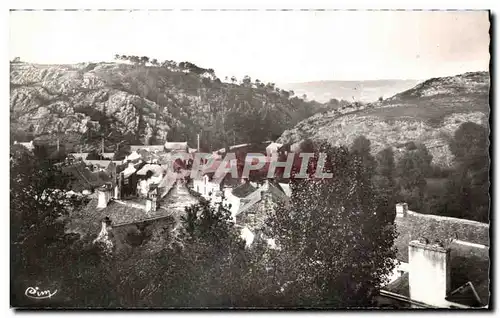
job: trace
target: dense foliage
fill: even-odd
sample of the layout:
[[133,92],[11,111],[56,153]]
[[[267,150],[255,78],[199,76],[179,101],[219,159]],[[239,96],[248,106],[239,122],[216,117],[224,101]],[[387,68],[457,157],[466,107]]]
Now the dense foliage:
[[372,171],[366,169],[365,157],[358,151],[349,152],[344,148],[332,148],[324,146],[319,149],[327,155],[325,171],[334,173],[332,178],[314,179],[315,169],[310,169],[311,179],[293,179],[291,202],[279,208],[269,222],[273,235],[277,240],[281,248],[280,253],[285,259],[282,272],[286,274],[286,281],[284,289],[291,306],[333,307],[337,308],[370,306],[373,296],[393,268],[392,260],[396,254],[392,247],[396,231],[386,215],[391,212],[378,209],[379,200],[371,182]]
[[[84,241],[78,240],[78,236],[64,233],[65,221],[72,211],[82,206],[86,201],[80,198],[67,196],[63,191],[70,180],[62,173],[59,165],[55,165],[46,150],[38,148],[32,153],[20,145],[12,145],[10,152],[10,173],[11,177],[10,194],[10,202],[11,228],[10,232],[11,252],[11,277],[12,305],[21,306],[37,306],[44,305],[42,300],[33,300],[23,296],[28,287],[37,287],[61,292],[50,304],[54,306],[67,306],[76,305],[83,297],[89,306],[100,306],[105,298],[108,303],[107,292],[111,286],[106,281],[106,276],[101,271],[106,271],[106,266],[95,267],[104,261],[101,249]],[[93,293],[95,298],[84,298]]]
[[370,154],[370,142],[363,136],[358,137],[352,144],[351,149],[361,154],[366,168],[375,171],[373,181],[380,198],[385,198],[387,204],[391,206],[398,201],[407,202],[412,210],[423,213],[462,218],[488,223],[489,219],[489,166],[489,146],[488,133],[485,127],[467,121],[461,125],[449,142],[449,146],[455,157],[455,164],[450,168],[444,169],[432,164],[433,157],[428,150],[425,145],[412,142],[407,143],[402,154],[396,161],[392,148],[388,147],[379,152],[376,157],[377,165]]

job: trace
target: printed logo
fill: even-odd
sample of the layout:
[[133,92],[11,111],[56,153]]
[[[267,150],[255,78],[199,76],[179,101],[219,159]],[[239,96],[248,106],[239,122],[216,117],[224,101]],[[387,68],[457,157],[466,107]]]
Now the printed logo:
[[57,290],[56,289],[53,293],[49,290],[40,290],[39,287],[28,287],[25,292],[25,294],[28,298],[37,299],[45,299],[50,298],[56,294],[57,292]]

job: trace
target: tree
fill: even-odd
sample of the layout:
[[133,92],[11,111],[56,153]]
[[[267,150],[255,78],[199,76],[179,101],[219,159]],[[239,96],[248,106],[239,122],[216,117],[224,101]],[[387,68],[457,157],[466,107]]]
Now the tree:
[[375,159],[370,153],[371,149],[370,142],[366,137],[362,136],[358,136],[352,143],[350,151],[359,155],[363,159],[363,163],[366,171],[370,171],[374,172],[376,164]]
[[376,159],[378,164],[377,167],[377,174],[381,175],[389,180],[394,180],[395,168],[394,151],[393,153],[392,147],[387,147],[382,150],[377,154]]
[[[105,266],[97,266],[101,261],[100,251],[78,239],[78,235],[65,233],[66,220],[70,213],[83,205],[87,202],[74,197],[68,197],[64,192],[68,186],[69,178],[63,174],[59,165],[53,165],[47,156],[48,152],[39,147],[33,154],[20,145],[13,145],[10,150],[10,179],[11,260],[12,306],[37,306],[41,304],[31,302],[24,294],[26,287],[39,280],[46,284],[52,284],[53,290],[58,289],[64,297],[57,296],[52,300],[47,300],[46,306],[106,306],[110,304],[111,286],[106,280]],[[86,301],[81,301],[84,294]]]
[[251,78],[247,75],[245,75],[242,81],[243,86],[248,87],[252,86],[251,85]]
[[395,256],[393,245],[395,234],[394,226],[387,223],[377,215],[376,196],[369,178],[370,174],[365,168],[362,157],[357,153],[349,153],[346,148],[334,148],[324,145],[319,149],[327,154],[326,170],[333,173],[333,178],[294,180],[292,184],[292,196],[289,204],[280,206],[269,221],[273,236],[277,241],[283,261],[281,271],[286,277],[283,286],[284,299],[290,299],[289,306],[333,307],[370,306],[374,296],[392,270]]
[[379,200],[378,204],[379,208],[378,213],[387,213],[387,222],[393,221],[395,216],[393,207],[396,199],[395,176],[395,163],[393,150],[390,146],[378,152],[376,157],[377,165],[376,172],[373,181],[374,187],[377,192]]
[[489,145],[487,129],[474,123],[466,122],[461,125],[450,142],[450,149],[455,156],[455,170],[450,177],[447,184],[446,197],[444,208],[444,214],[458,217],[462,217],[483,222],[488,222],[490,202],[489,195],[489,158],[488,149]]
[[482,126],[471,122],[467,122],[460,125],[454,135],[454,138],[450,140],[450,149],[455,156],[455,160],[461,164],[463,164],[476,170],[482,169],[488,165],[489,158],[488,153],[489,142],[488,139],[488,131]]
[[[130,291],[126,294],[134,296],[124,298],[121,305],[136,306],[139,301],[142,306],[209,307],[255,306],[264,305],[272,299],[272,293],[264,292],[272,281],[264,265],[268,262],[265,256],[266,249],[261,247],[257,249],[247,250],[231,220],[229,211],[222,204],[214,206],[209,201],[204,201],[187,208],[185,215],[181,217],[180,225],[175,233],[169,233],[170,237],[162,243],[165,248],[157,254],[145,258],[140,254],[128,264],[134,265],[123,269],[129,278],[121,282],[120,289]],[[137,266],[146,262],[147,266]]]
[[412,204],[418,208],[423,208],[425,190],[427,182],[425,178],[430,174],[431,170],[432,155],[428,151],[424,144],[419,144],[415,150],[407,151],[399,161],[397,165],[397,171],[400,178],[400,184],[404,190],[409,191],[409,198],[413,201]]

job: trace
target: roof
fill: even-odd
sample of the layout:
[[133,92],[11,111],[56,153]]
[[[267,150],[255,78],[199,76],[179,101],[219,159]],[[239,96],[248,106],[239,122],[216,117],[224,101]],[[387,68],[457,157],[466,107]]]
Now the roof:
[[[206,164],[211,164],[207,167],[205,167],[206,165],[204,164],[199,166],[199,168],[203,168],[202,172],[201,170],[201,175],[200,177],[206,174],[209,174],[211,178],[213,174],[217,171],[220,166],[224,161],[225,160],[214,160],[212,161],[208,160],[210,161]],[[231,166],[231,161],[226,161],[226,168],[230,168]],[[230,171],[226,173],[228,174],[232,173]]]
[[27,142],[20,142],[14,141],[14,144],[18,144],[21,145],[30,150],[33,150],[34,149],[34,145],[33,141]]
[[277,181],[271,179],[267,179],[262,187],[262,190],[270,192],[274,197],[282,199],[288,198],[284,191],[280,184],[276,182]]
[[164,151],[164,145],[131,145],[130,147],[130,151],[132,152],[137,151],[143,149],[154,152],[163,151]]
[[232,194],[237,197],[242,198],[246,197],[257,190],[258,189],[254,187],[248,182],[246,182],[239,186],[238,186],[232,190]]
[[272,202],[287,202],[288,198],[283,191],[283,189],[273,180],[266,179],[265,183],[255,190],[259,192],[259,196],[253,196],[248,200],[242,200],[242,204],[236,214],[238,215],[244,212],[248,212],[250,209],[254,209],[265,201],[262,200],[262,193],[264,192],[270,194]]
[[87,189],[91,189],[102,186],[106,183],[111,181],[111,177],[104,171],[92,172],[87,168],[83,162],[79,162],[71,165],[62,167],[62,172],[70,176],[72,179],[70,182],[70,186],[72,190],[80,192]]
[[141,149],[137,151],[136,152],[138,156],[138,157],[146,162],[157,162],[159,163],[165,156],[166,155],[162,152],[157,152],[146,149]]
[[483,306],[482,302],[475,289],[472,283],[468,282],[467,283],[451,292],[449,296],[446,299],[446,300],[457,303],[472,307],[481,307]]
[[67,155],[69,155],[77,159],[86,159],[89,153],[70,153]]
[[484,223],[455,218],[443,217],[432,215],[420,214],[409,210],[406,217],[397,217],[395,221],[396,229],[399,234],[396,238],[394,243],[397,249],[397,259],[404,262],[408,262],[408,245],[411,240],[418,239],[422,237],[426,237],[430,239],[446,242],[455,239],[489,246],[489,225]]
[[266,148],[267,149],[274,149],[279,150],[283,145],[284,144],[273,142],[269,144]]
[[125,168],[122,172],[123,172],[123,177],[126,178],[135,173],[138,169],[133,165],[129,165],[129,166]]
[[138,159],[142,157],[141,156],[138,152],[134,150],[134,151],[130,152],[132,153],[130,154],[126,157],[124,161],[133,161]]
[[471,282],[480,298],[483,305],[487,305],[489,302],[489,268],[490,264],[489,253],[489,248],[470,245],[465,242],[454,240],[450,245],[451,250],[450,254],[451,266],[451,289],[454,290],[462,286],[468,282]]
[[[457,240],[453,240],[448,246],[450,249],[450,283],[451,290],[450,294],[446,299],[460,304],[474,307],[478,307],[488,305],[489,301],[489,248],[486,247]],[[383,289],[403,296],[410,297],[409,286],[409,277],[412,272],[404,274],[393,282],[384,287]]]
[[291,196],[291,189],[290,184],[286,183],[279,183],[279,184],[281,188],[285,194],[286,195],[289,197]]
[[[72,217],[69,228],[75,230],[79,233],[85,235],[97,235],[100,227],[101,219],[106,216],[110,218],[112,222],[112,225],[137,222],[146,219],[145,203],[140,203],[134,202],[135,204],[125,201],[117,201],[111,200],[105,209],[98,209],[97,206],[98,201],[97,198],[93,198],[87,205],[87,206],[79,211],[74,215]],[[157,211],[152,211],[147,215],[156,215],[160,216],[167,213],[163,210],[157,209]],[[87,225],[80,223],[82,222],[87,224]]]
[[188,147],[187,142],[165,142],[165,144],[164,146],[166,150],[182,150],[187,151],[188,149]]
[[164,168],[159,165],[155,164],[146,164],[136,173],[139,175],[147,175],[145,174],[149,171],[152,171],[154,176],[161,176],[165,170]]
[[384,287],[383,289],[394,293],[400,295],[407,297],[410,297],[409,288],[409,273],[405,272],[402,276],[392,282]]

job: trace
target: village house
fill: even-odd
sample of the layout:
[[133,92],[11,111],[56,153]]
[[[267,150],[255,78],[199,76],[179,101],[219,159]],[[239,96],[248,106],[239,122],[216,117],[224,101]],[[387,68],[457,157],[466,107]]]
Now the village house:
[[110,172],[106,171],[92,171],[88,169],[84,162],[76,162],[71,164],[62,166],[62,171],[65,175],[70,176],[69,189],[75,192],[80,193],[89,194],[95,189],[103,185],[108,182],[110,182],[112,177]]
[[489,224],[454,218],[421,214],[408,210],[407,203],[401,203],[396,206],[396,217],[395,222],[399,234],[395,241],[398,252],[397,259],[397,265],[387,285],[383,287],[377,300],[379,305],[400,308],[475,308],[487,306],[489,302]]
[[20,142],[14,141],[14,144],[17,144],[21,145],[31,151],[33,151],[35,147],[34,142],[33,144],[33,140],[29,142]]
[[141,169],[136,172],[138,177],[137,189],[140,196],[147,196],[151,186],[159,184],[160,182],[166,174],[166,170],[162,166],[155,164],[145,164]]
[[232,194],[240,198],[240,203],[237,211],[236,209],[233,216],[237,224],[244,224],[248,226],[250,230],[257,231],[261,231],[265,225],[264,223],[266,218],[269,214],[274,212],[275,207],[277,202],[284,202],[288,201],[288,197],[278,183],[271,179],[266,179],[263,183],[255,189],[251,184],[246,183],[232,190]]
[[[196,203],[197,199],[189,194],[183,185],[178,183],[179,179],[169,174],[165,175],[159,183],[153,183],[149,185],[147,195],[142,198],[135,196],[126,197],[125,188],[120,186],[124,175],[128,177],[136,174],[143,168],[137,169],[131,164],[125,170],[120,172],[114,189],[112,181],[97,189],[97,197],[93,198],[84,209],[80,210],[73,216],[66,229],[66,233],[78,233],[84,236],[98,234],[94,242],[102,241],[113,252],[128,251],[131,247],[141,245],[150,237],[144,233],[155,229],[159,230],[166,227],[174,228],[176,220],[174,214],[183,212],[186,206]],[[165,247],[157,244],[154,248],[160,249]]]

